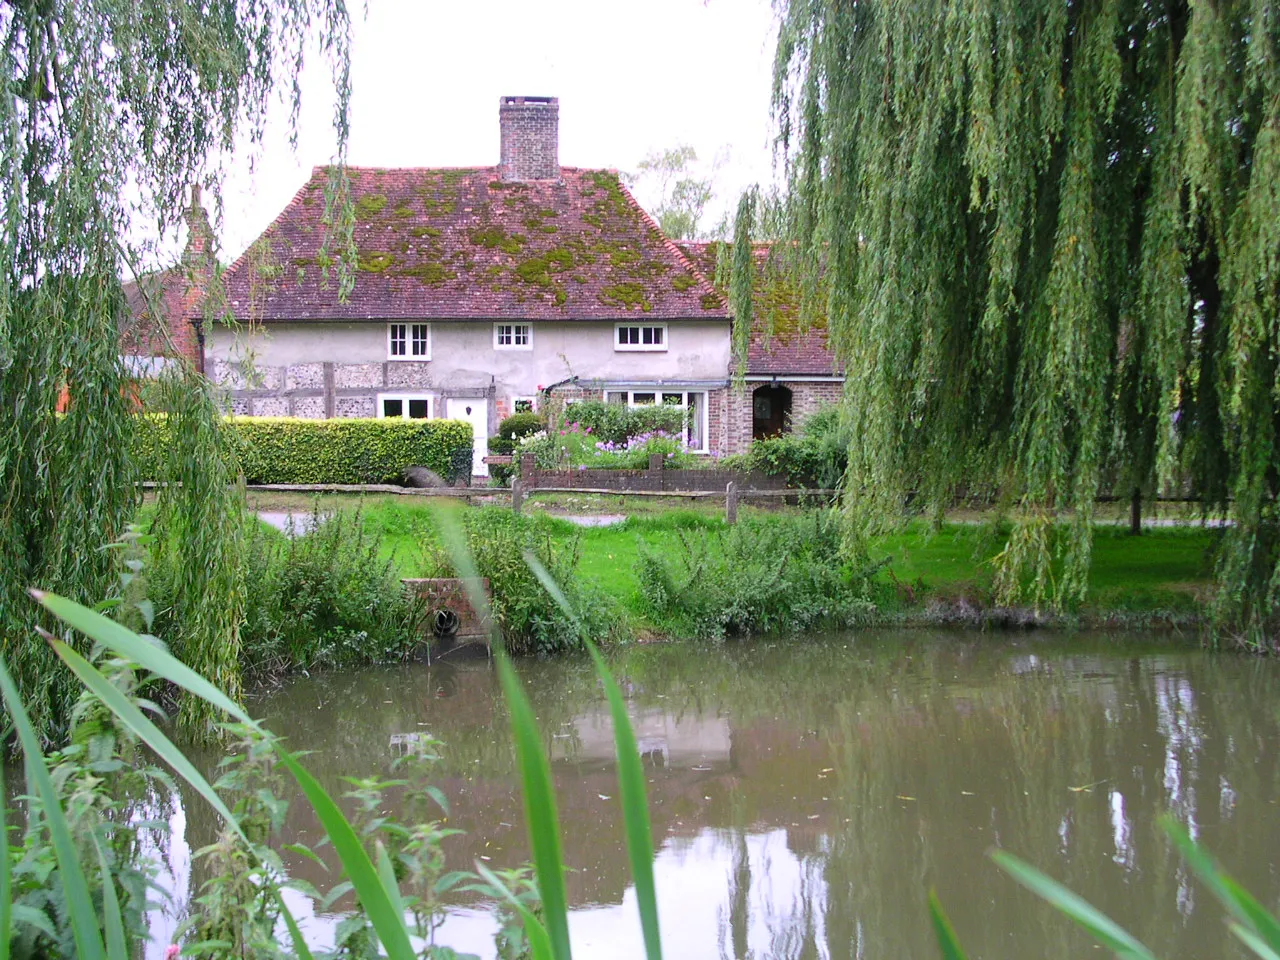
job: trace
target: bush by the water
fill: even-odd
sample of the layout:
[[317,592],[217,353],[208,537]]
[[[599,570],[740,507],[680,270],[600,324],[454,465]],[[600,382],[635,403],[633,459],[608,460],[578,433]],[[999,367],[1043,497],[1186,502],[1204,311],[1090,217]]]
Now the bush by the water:
[[[578,537],[565,538],[563,530],[553,529],[558,521],[524,517],[500,510],[468,511],[462,524],[479,576],[488,579],[493,614],[502,633],[507,651],[515,655],[558,652],[579,647],[584,638],[598,642],[612,639],[619,632],[619,621],[610,599],[576,574],[579,562]],[[531,553],[553,577],[575,611],[576,620],[565,614],[539,581],[525,559]],[[444,549],[434,545],[428,548],[425,577],[455,577],[458,574]]]
[[[353,484],[400,482],[407,467],[422,466],[448,477],[459,452],[469,459],[472,442],[471,425],[461,421],[342,418],[320,420],[276,417],[237,417],[224,420],[241,470],[248,483],[320,483]],[[134,433],[134,456],[142,479],[158,478],[170,440],[168,420],[158,416],[139,416]]]
[[755,632],[776,633],[848,626],[873,611],[866,571],[848,565],[842,552],[842,532],[839,516],[832,510],[813,510],[801,515],[747,515],[731,528],[680,530],[681,550],[660,553],[642,548],[636,565],[641,593],[653,616],[679,635],[715,638]]
[[799,423],[795,431],[753,441],[747,453],[724,458],[721,466],[756,470],[770,475],[785,477],[790,486],[834,489],[840,483],[846,468],[850,436],[842,421],[839,409],[833,406],[814,413]]
[[[296,518],[310,531],[300,536],[287,536],[250,517],[246,522],[244,549],[245,619],[241,631],[241,662],[246,678],[320,667],[345,667],[404,660],[418,640],[419,602],[406,594],[392,560],[381,558],[381,537],[368,532],[359,511],[324,516],[318,512]],[[177,581],[165,558],[172,553],[157,549],[154,563],[147,569],[147,594],[155,609],[155,630],[162,639],[175,624],[169,623]]]

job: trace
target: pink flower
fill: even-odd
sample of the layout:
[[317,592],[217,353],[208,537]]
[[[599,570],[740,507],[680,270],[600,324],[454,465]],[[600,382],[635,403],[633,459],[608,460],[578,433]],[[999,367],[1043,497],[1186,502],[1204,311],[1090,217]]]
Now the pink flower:
[[165,960],[177,960],[180,954],[180,947],[177,945],[169,945],[166,949]]
[[559,433],[561,436],[566,435],[566,431],[564,430],[560,430]]

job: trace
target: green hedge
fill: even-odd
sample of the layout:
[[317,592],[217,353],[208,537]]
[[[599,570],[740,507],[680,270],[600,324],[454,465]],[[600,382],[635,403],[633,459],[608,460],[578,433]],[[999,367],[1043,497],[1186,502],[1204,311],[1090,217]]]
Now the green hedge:
[[[234,417],[223,422],[234,438],[233,445],[248,483],[334,483],[349,484],[401,482],[405,467],[424,466],[449,479],[455,451],[461,461],[472,449],[471,425],[460,421],[338,418],[323,420],[276,417]],[[135,457],[144,480],[160,479],[168,440],[168,421],[161,416],[140,416],[134,440]]]

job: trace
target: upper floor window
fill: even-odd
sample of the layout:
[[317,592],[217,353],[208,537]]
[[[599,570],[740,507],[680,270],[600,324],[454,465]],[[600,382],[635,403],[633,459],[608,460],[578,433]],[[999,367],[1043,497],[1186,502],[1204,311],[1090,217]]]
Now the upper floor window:
[[415,360],[430,360],[430,334],[429,323],[389,323],[388,328],[388,359]]
[[615,327],[615,349],[621,351],[665,351],[667,347],[667,329],[665,324],[641,325],[620,324]]
[[532,348],[532,329],[530,324],[496,323],[494,327],[494,345],[496,349],[504,349],[527,350]]

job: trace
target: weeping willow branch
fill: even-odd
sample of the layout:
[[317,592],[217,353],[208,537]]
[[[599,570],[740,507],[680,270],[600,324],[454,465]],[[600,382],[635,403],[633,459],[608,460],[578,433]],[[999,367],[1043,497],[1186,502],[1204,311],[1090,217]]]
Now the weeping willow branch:
[[[266,112],[282,79],[297,118],[298,77],[305,52],[318,48],[335,70],[337,160],[344,158],[349,96],[349,27],[344,0],[278,0],[252,4],[220,0],[194,5],[178,0],[42,0],[0,4],[0,400],[0,646],[45,737],[59,736],[75,687],[31,628],[38,614],[22,591],[35,584],[90,603],[110,593],[118,570],[115,555],[100,548],[119,537],[139,503],[129,452],[134,410],[120,353],[119,331],[128,309],[121,282],[131,264],[154,260],[154,247],[129,241],[140,218],[153,215],[162,233],[178,225],[189,184],[216,186],[238,143],[261,143]],[[167,509],[192,569],[187,598],[194,613],[184,647],[198,669],[212,668],[233,692],[239,675],[221,645],[237,636],[239,609],[234,568],[237,532],[224,514],[229,498],[223,493],[199,505],[191,495]],[[188,369],[167,394],[184,427],[175,478],[221,484],[217,412],[195,372]],[[340,177],[335,183],[333,241],[344,244]]]
[[1276,618],[1280,579],[1277,365],[1280,342],[1280,13],[1270,0],[783,0],[773,99],[788,180],[792,235],[804,261],[823,264],[822,303],[850,382],[852,514],[863,531],[900,522],[907,500],[937,510],[965,493],[999,497],[1012,505],[1013,525],[998,577],[1007,597],[1059,604],[1085,596],[1094,502],[1099,492],[1142,493],[1188,485],[1233,521],[1218,571],[1221,623],[1234,623],[1260,643]]

